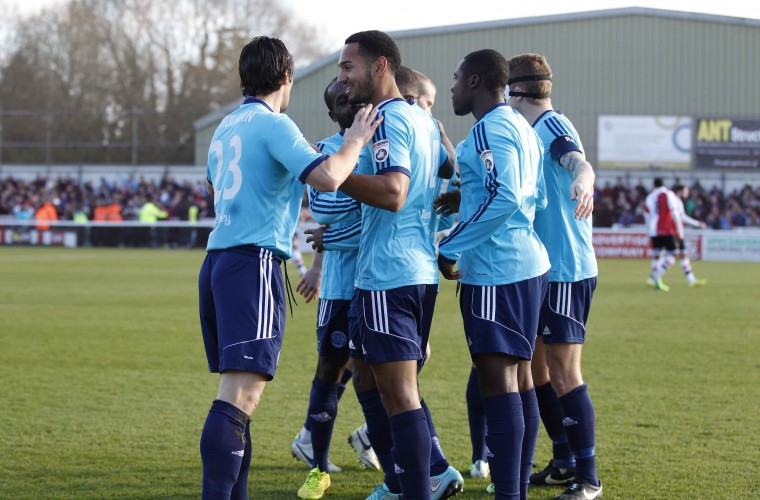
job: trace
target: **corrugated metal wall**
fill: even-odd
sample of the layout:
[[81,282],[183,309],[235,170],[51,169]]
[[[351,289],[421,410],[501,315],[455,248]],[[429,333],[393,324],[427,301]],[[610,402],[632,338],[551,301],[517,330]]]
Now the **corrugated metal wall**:
[[[492,47],[508,57],[526,52],[540,53],[547,56],[554,73],[553,103],[570,117],[581,135],[589,160],[596,163],[597,116],[604,114],[712,116],[721,117],[760,117],[760,23],[703,15],[694,15],[644,9],[621,9],[619,16],[605,10],[603,15],[573,15],[489,23],[458,32],[451,29],[418,30],[399,33],[397,39],[404,64],[429,75],[439,88],[434,113],[443,123],[453,143],[463,139],[473,123],[472,117],[456,117],[451,109],[450,92],[453,71],[461,57],[474,50]],[[322,67],[311,67],[295,83],[288,113],[311,141],[334,134],[336,127],[328,118],[322,95],[324,88],[337,71],[336,55]],[[199,163],[205,163],[205,146],[198,144],[197,151],[204,150]]]

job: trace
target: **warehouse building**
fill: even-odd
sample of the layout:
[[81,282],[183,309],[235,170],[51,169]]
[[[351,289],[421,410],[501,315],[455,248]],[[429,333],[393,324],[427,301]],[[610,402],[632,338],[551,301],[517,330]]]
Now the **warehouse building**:
[[[729,175],[739,179],[756,178],[760,172],[760,21],[739,18],[636,7],[495,21],[392,32],[401,50],[403,64],[426,74],[437,84],[438,94],[433,114],[441,120],[454,143],[464,138],[472,124],[472,117],[455,117],[449,98],[453,71],[463,56],[472,51],[492,47],[508,57],[526,52],[540,53],[548,57],[554,73],[553,104],[571,118],[583,140],[588,159],[602,172],[608,170],[611,175],[651,175],[652,169],[682,173],[682,177]],[[336,75],[339,50],[298,71],[287,112],[312,142],[333,134],[336,127],[328,118],[322,96],[326,84]],[[196,121],[196,165],[205,165],[210,138],[222,117],[240,103],[236,102]]]

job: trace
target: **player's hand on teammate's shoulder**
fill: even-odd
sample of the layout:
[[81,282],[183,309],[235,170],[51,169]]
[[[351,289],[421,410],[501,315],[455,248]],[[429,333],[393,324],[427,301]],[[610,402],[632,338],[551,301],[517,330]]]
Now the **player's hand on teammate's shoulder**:
[[344,141],[355,140],[360,140],[364,146],[370,141],[378,125],[383,121],[383,117],[378,115],[378,109],[373,109],[372,104],[367,104],[359,108],[354,118],[353,123],[350,128],[346,129],[344,136]]

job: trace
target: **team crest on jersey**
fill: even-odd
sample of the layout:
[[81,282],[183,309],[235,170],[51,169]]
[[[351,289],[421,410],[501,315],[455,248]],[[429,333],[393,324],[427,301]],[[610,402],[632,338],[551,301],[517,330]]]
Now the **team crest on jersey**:
[[381,163],[387,160],[389,153],[389,139],[385,139],[380,141],[373,143],[373,148],[374,158],[377,163]]
[[480,155],[481,160],[483,163],[487,172],[489,173],[493,170],[494,164],[493,155],[491,150],[484,150]]

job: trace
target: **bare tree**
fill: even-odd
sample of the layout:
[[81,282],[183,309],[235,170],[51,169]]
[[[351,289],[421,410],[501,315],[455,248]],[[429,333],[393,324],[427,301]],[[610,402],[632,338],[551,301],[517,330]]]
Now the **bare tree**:
[[107,163],[190,163],[193,156],[193,120],[241,95],[237,67],[240,49],[253,35],[264,34],[284,39],[300,67],[327,52],[327,44],[318,42],[318,28],[303,21],[275,0],[179,0],[171,3],[146,0],[71,0],[9,26],[7,20],[0,28],[0,37],[10,42],[0,45],[0,121],[4,162]]

